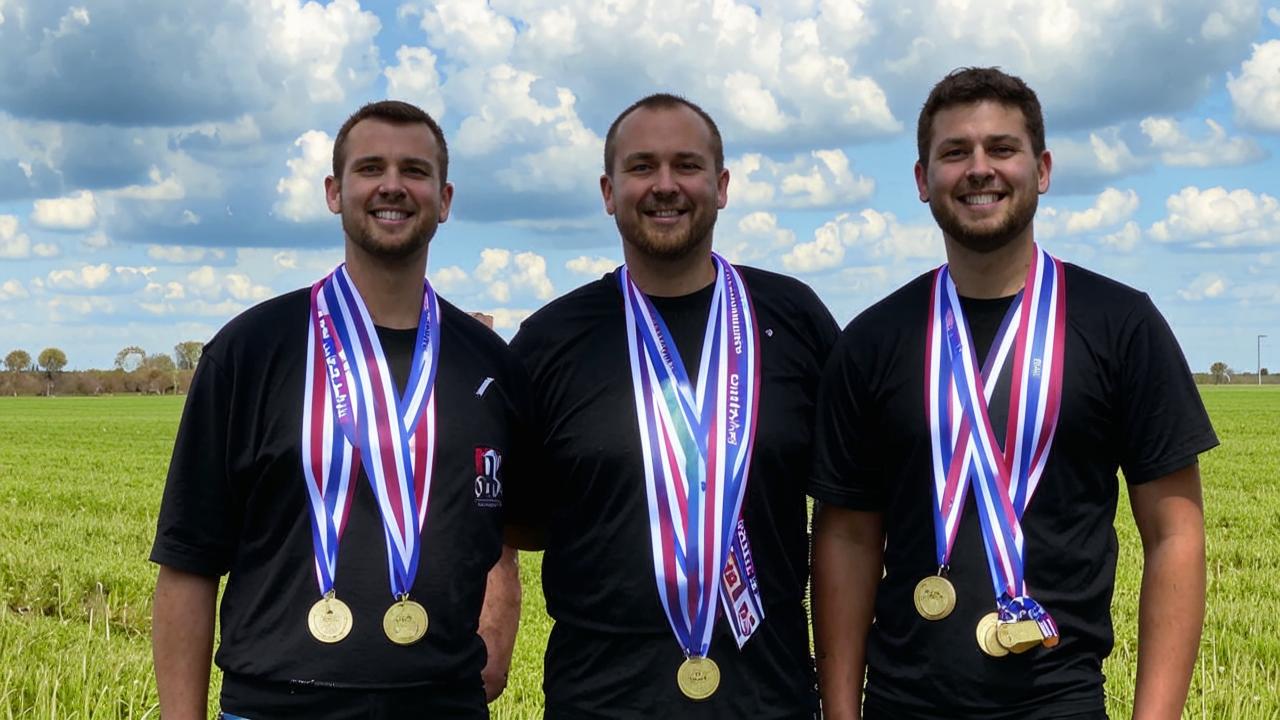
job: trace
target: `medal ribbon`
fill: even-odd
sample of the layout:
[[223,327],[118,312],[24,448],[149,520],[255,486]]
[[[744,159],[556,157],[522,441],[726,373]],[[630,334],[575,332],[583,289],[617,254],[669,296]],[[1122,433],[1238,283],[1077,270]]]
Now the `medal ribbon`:
[[760,378],[756,321],[744,281],[732,265],[712,253],[717,275],[701,352],[697,387],[693,387],[667,326],[651,302],[636,286],[625,266],[618,273],[627,322],[629,356],[645,472],[656,583],[664,611],[686,656],[705,657],[711,642],[717,594],[721,599],[740,647],[765,617],[741,511],[756,428]]
[[970,429],[957,438],[956,452],[969,441],[972,448],[964,450],[978,504],[984,542],[1001,623],[1029,619],[1036,621],[1046,639],[1059,635],[1053,619],[1026,593],[1021,518],[1040,480],[1056,428],[1061,395],[1065,331],[1065,288],[1063,264],[1035,245],[1022,296],[1017,301],[1016,338],[1012,348],[1013,368],[1005,451],[996,442],[987,407],[988,392],[982,375],[975,372],[972,344],[956,290],[945,265],[937,271],[930,337],[938,337],[939,323],[946,337],[946,354],[950,354],[950,374],[961,412]]
[[[944,327],[937,319],[941,316],[942,298],[946,285],[941,281],[943,273],[936,273],[932,288],[930,312],[926,333],[926,358],[925,389],[926,411],[930,424],[933,479],[933,508],[936,555],[940,574],[946,574],[968,491],[968,470],[973,460],[969,419],[960,411],[961,401],[952,378],[952,355],[947,346]],[[1017,325],[1021,316],[1020,292],[1011,304],[1000,325],[990,348],[982,372],[984,383],[984,400],[989,404],[995,386],[1003,371],[1016,335],[1008,330]]]
[[[403,395],[398,395],[372,319],[343,265],[313,287],[313,334],[332,339],[333,356],[340,358],[326,372],[341,379],[347,388],[353,415],[363,421],[343,424],[343,443],[356,447],[354,469],[362,459],[382,517],[387,548],[391,593],[398,598],[406,596],[414,581],[421,552],[421,532],[427,513],[435,443],[435,409],[434,386],[439,357],[440,315],[437,297],[426,279],[410,375]],[[322,342],[328,361],[328,342]]]

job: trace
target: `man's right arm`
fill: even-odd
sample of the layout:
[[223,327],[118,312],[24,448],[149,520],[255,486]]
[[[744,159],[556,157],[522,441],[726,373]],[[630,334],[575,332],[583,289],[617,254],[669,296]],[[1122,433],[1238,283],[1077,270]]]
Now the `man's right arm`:
[[861,716],[861,698],[865,673],[866,639],[873,618],[876,589],[882,576],[883,558],[883,522],[879,512],[854,511],[822,503],[816,508],[812,576],[815,643],[818,677],[824,716],[829,720],[859,720]]
[[153,602],[152,627],[153,657],[162,717],[166,720],[202,720],[207,717],[207,710],[218,578],[193,574],[160,565]]

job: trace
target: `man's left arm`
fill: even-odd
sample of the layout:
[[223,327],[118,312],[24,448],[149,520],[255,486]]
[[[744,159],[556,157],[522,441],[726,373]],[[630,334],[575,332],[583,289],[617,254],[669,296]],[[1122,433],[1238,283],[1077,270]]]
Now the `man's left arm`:
[[1194,463],[1155,480],[1129,486],[1131,508],[1143,544],[1144,562],[1139,603],[1138,660],[1133,720],[1176,720],[1181,717],[1197,655],[1205,613],[1206,574],[1203,502],[1198,464]]
[[501,556],[488,575],[485,595],[479,622],[478,631],[486,646],[488,658],[482,674],[487,702],[491,702],[501,695],[506,686],[521,612],[521,590],[516,549],[504,545]]

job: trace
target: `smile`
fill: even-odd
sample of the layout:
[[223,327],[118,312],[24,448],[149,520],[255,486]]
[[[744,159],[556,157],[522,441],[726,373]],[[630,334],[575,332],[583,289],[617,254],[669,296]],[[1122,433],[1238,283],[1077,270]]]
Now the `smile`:
[[376,210],[371,213],[376,219],[387,221],[401,221],[409,218],[411,214],[405,211],[397,210]]
[[983,193],[968,195],[961,197],[961,202],[972,206],[993,204],[999,201],[1004,196],[997,193]]

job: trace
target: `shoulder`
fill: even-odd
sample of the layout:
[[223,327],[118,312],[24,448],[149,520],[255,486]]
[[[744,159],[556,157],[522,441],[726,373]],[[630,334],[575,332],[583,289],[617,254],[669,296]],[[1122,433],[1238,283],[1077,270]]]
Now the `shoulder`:
[[1109,336],[1127,336],[1135,328],[1158,317],[1163,325],[1162,317],[1147,293],[1115,280],[1073,264],[1064,262],[1067,317],[1070,324],[1089,335],[1099,332]]
[[566,335],[588,330],[595,324],[606,320],[621,312],[621,295],[618,289],[617,270],[583,285],[553,300],[523,321],[513,341],[513,345],[526,347],[537,344],[549,337],[562,337]]
[[758,304],[770,304],[788,310],[827,315],[829,314],[825,305],[810,286],[794,277],[771,271],[749,266],[735,265],[747,286],[753,301]]
[[932,269],[915,278],[864,310],[852,319],[845,328],[843,336],[870,336],[898,330],[909,324],[911,332],[919,332],[915,322],[918,318],[922,323],[928,312],[929,297],[936,271]]
[[227,322],[206,345],[203,356],[212,356],[221,360],[247,352],[253,352],[262,349],[264,345],[274,345],[294,339],[296,335],[301,335],[305,341],[306,323],[310,305],[310,288],[301,288],[269,299],[244,311]]

